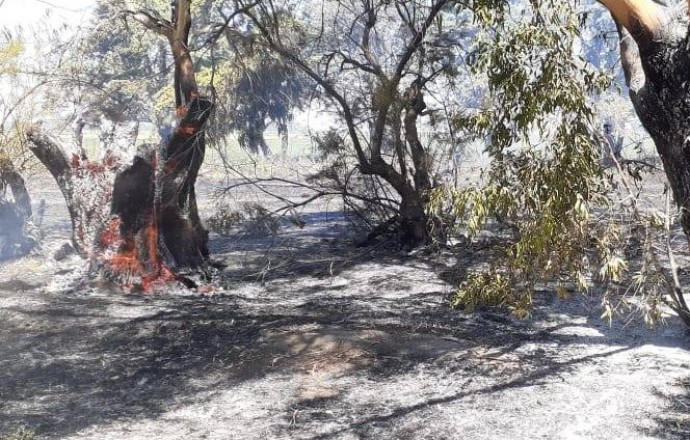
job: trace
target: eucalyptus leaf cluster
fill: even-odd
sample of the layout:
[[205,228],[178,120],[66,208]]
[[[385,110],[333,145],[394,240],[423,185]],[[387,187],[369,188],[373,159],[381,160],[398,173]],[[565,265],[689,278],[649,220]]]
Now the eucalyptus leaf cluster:
[[483,108],[456,118],[455,123],[484,141],[491,161],[483,186],[437,189],[430,205],[431,211],[451,213],[470,237],[476,237],[478,233],[496,222],[508,224],[511,232],[508,246],[494,258],[490,267],[471,275],[459,289],[453,301],[456,306],[471,310],[480,304],[506,305],[519,317],[529,316],[533,294],[540,287],[552,284],[560,294],[587,288],[593,257],[590,251],[592,238],[590,212],[609,203],[609,185],[604,176],[594,117],[593,98],[610,86],[611,76],[590,66],[579,54],[576,43],[579,36],[578,3],[559,0],[526,2],[475,2],[479,33],[472,68],[487,81]]

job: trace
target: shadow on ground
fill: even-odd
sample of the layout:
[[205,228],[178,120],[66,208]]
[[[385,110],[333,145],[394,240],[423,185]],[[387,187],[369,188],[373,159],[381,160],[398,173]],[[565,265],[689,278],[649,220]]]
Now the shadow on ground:
[[685,440],[690,439],[690,376],[673,383],[677,389],[676,393],[668,393],[658,392],[659,396],[668,402],[667,404],[659,407],[656,421],[658,426],[653,430],[652,435],[656,438],[667,440]]
[[[289,389],[280,397],[293,412],[283,414],[270,433],[283,436],[293,433],[297,413],[303,438],[340,438],[350,434],[363,438],[376,438],[382,427],[421,411],[451,402],[555,382],[573,371],[651,341],[620,339],[604,323],[585,320],[558,323],[539,311],[532,323],[516,322],[500,314],[487,313],[468,316],[446,309],[447,286],[437,275],[443,264],[403,254],[391,257],[369,250],[357,255],[337,241],[324,250],[324,242],[310,242],[279,270],[268,271],[261,284],[237,281],[258,267],[250,264],[227,269],[229,294],[218,296],[186,296],[173,292],[152,296],[94,291],[55,295],[26,284],[21,294],[8,281],[0,282],[0,434],[24,425],[46,438],[64,438],[93,426],[106,426],[117,421],[155,420],[175,409],[208,398],[208,393],[236,389],[246,383],[284,375],[295,381],[318,375],[323,383],[351,380],[375,383],[415,374],[421,367],[475,381],[477,386],[459,386],[444,394],[393,402],[368,413],[364,410],[334,428],[323,428],[324,408],[340,407],[342,413],[349,411],[343,400],[344,389],[318,386]],[[563,356],[569,347],[598,346],[589,355]],[[681,339],[659,339],[658,344],[685,344]],[[568,331],[581,326],[584,333]]]

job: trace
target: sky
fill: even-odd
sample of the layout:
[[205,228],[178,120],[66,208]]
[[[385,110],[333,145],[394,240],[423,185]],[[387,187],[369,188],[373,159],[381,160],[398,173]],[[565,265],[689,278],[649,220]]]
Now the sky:
[[0,0],[0,27],[6,27],[13,28],[20,24],[23,27],[29,27],[36,24],[47,15],[49,22],[58,25],[65,21],[75,23],[79,23],[80,19],[88,15],[90,8],[95,4],[95,0],[4,0]]

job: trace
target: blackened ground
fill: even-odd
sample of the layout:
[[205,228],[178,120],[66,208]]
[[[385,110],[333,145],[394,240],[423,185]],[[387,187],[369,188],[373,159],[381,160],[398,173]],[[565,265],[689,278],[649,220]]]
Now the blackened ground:
[[469,316],[447,308],[453,281],[487,258],[487,247],[482,242],[438,254],[407,254],[386,246],[358,249],[347,220],[333,208],[305,215],[305,229],[287,225],[276,235],[248,234],[232,238],[212,237],[212,253],[227,266],[197,292],[169,285],[153,294],[127,293],[91,284],[78,288],[80,260],[74,256],[55,263],[51,251],[66,240],[59,225],[45,225],[49,233],[41,253],[0,266],[0,435],[27,426],[38,438],[75,439],[601,439],[690,439],[690,423],[687,407],[690,396],[690,337],[674,316],[658,330],[649,330],[639,323],[603,322],[596,294],[559,299],[547,291],[540,295],[531,321],[517,321],[500,312],[486,311]]

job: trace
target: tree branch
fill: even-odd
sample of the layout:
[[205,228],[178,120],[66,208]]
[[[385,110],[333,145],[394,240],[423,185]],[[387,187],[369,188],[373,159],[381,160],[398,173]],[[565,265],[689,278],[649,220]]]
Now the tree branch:
[[339,105],[343,114],[349,134],[359,161],[362,164],[368,164],[369,162],[360,143],[354,121],[354,116],[350,107],[346,100],[335,88],[328,80],[315,71],[303,60],[292,51],[283,46],[280,42],[275,39],[270,31],[250,10],[243,12],[254,24],[265,39],[271,49],[275,51],[284,58],[294,63],[308,76],[327,92],[327,95]]
[[638,44],[647,43],[657,36],[662,26],[662,18],[663,8],[651,0],[597,0],[609,10],[615,21],[629,31]]
[[440,12],[449,2],[449,0],[438,0],[432,7],[420,30],[415,34],[412,40],[408,45],[400,60],[396,69],[396,78],[401,78],[404,71],[410,59],[418,49],[422,43],[425,37],[427,32]]
[[233,19],[239,15],[243,14],[248,11],[255,6],[259,4],[260,0],[258,0],[242,7],[234,10],[231,14],[227,16],[223,15],[223,23],[215,24],[214,29],[212,33],[207,39],[205,44],[214,44],[224,33],[229,31],[234,30],[230,25]]
[[191,0],[175,0],[173,29],[172,34],[168,37],[175,62],[175,86],[176,104],[178,112],[182,111],[183,107],[190,103],[194,97],[198,97],[198,88],[196,83],[194,66],[188,46],[189,34],[191,27]]
[[138,11],[124,10],[119,14],[124,18],[131,18],[141,24],[146,28],[169,38],[172,36],[173,28],[172,23],[156,14],[145,11]]
[[63,147],[47,135],[42,132],[40,126],[35,125],[28,128],[26,134],[29,144],[29,148],[33,153],[43,164],[53,176],[58,185],[65,200],[72,224],[72,240],[74,248],[84,257],[87,257],[88,251],[77,238],[78,222],[79,216],[75,204],[73,186],[73,180],[74,176],[69,159]]
[[[414,34],[412,39],[407,46],[397,65],[394,76],[381,86],[387,88],[384,92],[387,94],[397,90],[399,84],[405,70],[411,58],[419,48],[423,42],[427,32],[442,9],[448,4],[449,0],[437,0],[431,8],[419,31]],[[379,109],[374,126],[374,131],[371,144],[372,155],[372,162],[383,164],[384,162],[381,157],[381,146],[383,139],[384,132],[392,100],[388,98],[388,102],[384,102]],[[391,167],[386,173],[389,174],[396,171]]]
[[638,47],[630,33],[623,27],[617,23],[619,35],[619,42],[621,62],[628,88],[629,88],[631,98],[635,103],[638,98],[638,94],[645,83],[645,75],[641,61]]
[[371,33],[377,21],[377,13],[373,6],[373,2],[369,0],[365,0],[366,15],[367,17],[362,37],[361,46],[363,53],[366,59],[373,68],[373,73],[383,77],[384,73],[377,59],[375,58],[371,49]]

